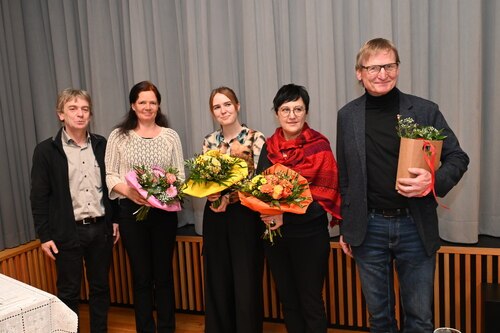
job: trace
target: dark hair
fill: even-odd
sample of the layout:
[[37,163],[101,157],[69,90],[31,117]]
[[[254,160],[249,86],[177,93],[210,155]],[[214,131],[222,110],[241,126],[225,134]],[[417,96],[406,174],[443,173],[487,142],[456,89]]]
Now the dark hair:
[[160,106],[161,102],[161,95],[155,85],[149,81],[143,81],[136,84],[132,87],[130,91],[129,96],[130,109],[125,117],[124,121],[115,127],[120,129],[120,133],[124,134],[128,131],[136,128],[138,123],[138,119],[136,114],[131,105],[136,102],[139,97],[139,93],[146,91],[152,91],[155,95],[158,101],[158,111],[155,119],[155,123],[160,126],[164,127],[168,127],[168,124],[166,116],[162,114]]
[[231,102],[235,105],[239,105],[239,101],[235,93],[231,88],[223,86],[222,86],[212,90],[212,91],[209,98],[209,107],[211,112],[213,112],[213,100],[215,96],[215,95],[219,93],[224,95],[229,98]]
[[295,101],[301,98],[305,105],[306,114],[308,113],[309,103],[309,95],[305,87],[297,85],[292,83],[283,86],[279,89],[275,96],[273,100],[273,108],[276,114],[277,113],[281,105],[288,102]]

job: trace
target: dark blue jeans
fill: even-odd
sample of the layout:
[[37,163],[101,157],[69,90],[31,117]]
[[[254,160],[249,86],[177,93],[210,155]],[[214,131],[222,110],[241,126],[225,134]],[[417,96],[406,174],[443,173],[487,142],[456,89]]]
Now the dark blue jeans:
[[404,320],[401,324],[402,331],[406,333],[415,332],[421,333],[428,332],[433,332],[432,313],[434,274],[435,270],[435,255],[429,257],[426,253],[414,222],[411,216],[405,217],[387,218],[377,214],[369,213],[368,218],[368,227],[366,237],[361,246],[351,248],[359,271],[363,290],[370,316],[370,332],[398,332],[395,316],[395,301],[393,267],[394,261],[400,284],[400,291]]

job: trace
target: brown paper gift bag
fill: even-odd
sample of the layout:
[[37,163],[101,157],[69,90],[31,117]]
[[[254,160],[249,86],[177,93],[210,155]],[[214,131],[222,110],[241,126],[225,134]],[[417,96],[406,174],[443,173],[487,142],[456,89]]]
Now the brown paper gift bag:
[[[397,175],[396,179],[401,178],[412,178],[416,176],[409,173],[407,168],[413,167],[427,169],[430,173],[431,171],[428,164],[425,159],[426,154],[431,160],[434,159],[434,172],[439,168],[443,140],[436,141],[433,141],[421,139],[415,139],[401,138],[398,166]],[[434,152],[434,157],[428,155],[431,153],[423,150],[424,142],[428,142],[435,147]]]

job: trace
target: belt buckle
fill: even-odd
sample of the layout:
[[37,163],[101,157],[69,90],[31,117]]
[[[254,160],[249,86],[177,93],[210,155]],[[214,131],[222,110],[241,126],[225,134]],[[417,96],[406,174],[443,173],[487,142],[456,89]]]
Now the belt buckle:
[[382,213],[383,217],[388,218],[392,218],[400,216],[400,211],[399,213],[398,209],[394,209],[396,210],[382,210]]
[[82,224],[84,225],[88,225],[93,223],[94,218],[85,218],[82,220]]

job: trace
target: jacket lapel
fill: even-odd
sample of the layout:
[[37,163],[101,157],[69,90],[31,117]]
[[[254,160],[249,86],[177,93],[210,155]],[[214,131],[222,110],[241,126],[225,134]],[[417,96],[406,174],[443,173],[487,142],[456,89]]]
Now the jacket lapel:
[[353,127],[354,131],[354,135],[353,139],[356,146],[356,151],[358,152],[358,156],[360,160],[361,168],[361,174],[364,178],[365,185],[367,183],[366,174],[367,176],[366,163],[366,156],[365,133],[365,109],[366,99],[365,94],[358,99],[353,107],[352,114]]
[[414,111],[413,110],[413,105],[407,95],[399,91],[399,96],[400,94],[399,101],[400,99],[399,114],[400,114],[402,118],[406,118],[410,117],[416,120]]

